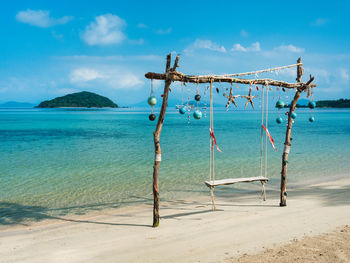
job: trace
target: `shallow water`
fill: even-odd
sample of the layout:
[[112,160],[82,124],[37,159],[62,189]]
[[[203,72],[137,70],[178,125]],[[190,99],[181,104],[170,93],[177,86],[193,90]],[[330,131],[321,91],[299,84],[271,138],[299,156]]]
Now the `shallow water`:
[[[74,213],[84,213],[90,210],[149,202],[152,198],[152,170],[154,154],[153,133],[156,123],[148,120],[149,111],[130,109],[90,110],[49,109],[4,110],[0,111],[0,218],[0,224],[19,222],[32,212],[28,219],[37,219]],[[297,109],[298,115],[293,127],[293,139],[288,169],[288,182],[299,182],[314,178],[329,178],[335,175],[344,174],[350,172],[350,110],[318,110],[313,113],[316,119],[315,123],[308,123],[309,110]],[[208,117],[197,121],[191,118],[191,123],[187,124],[186,116],[180,115],[174,110],[170,110],[167,115],[161,137],[162,157],[160,172],[160,192],[162,200],[184,199],[197,195],[208,195],[208,190],[203,182],[208,179],[209,153]],[[260,176],[260,111],[244,111],[227,112],[216,108],[214,117],[216,138],[222,153],[215,152],[215,170],[216,178]],[[279,182],[283,144],[285,133],[285,124],[278,125],[273,121],[277,116],[277,111],[270,111],[268,127],[280,152],[275,152],[269,145],[268,150],[268,175],[271,179],[270,185],[277,186]],[[259,184],[242,184],[236,187],[260,191]],[[230,186],[222,187],[223,191],[236,191]]]

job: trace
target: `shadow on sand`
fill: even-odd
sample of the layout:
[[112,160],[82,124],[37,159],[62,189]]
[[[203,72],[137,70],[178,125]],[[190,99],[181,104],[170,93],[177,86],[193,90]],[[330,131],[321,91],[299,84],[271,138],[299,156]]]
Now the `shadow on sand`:
[[[66,221],[78,223],[96,224],[116,226],[128,226],[151,227],[151,225],[122,223],[114,222],[107,222],[83,220],[68,218],[70,212],[74,215],[84,214],[87,211],[100,210],[108,208],[116,208],[126,204],[130,205],[135,203],[140,204],[148,204],[151,208],[152,198],[147,197],[131,196],[135,200],[123,204],[107,203],[103,203],[80,206],[75,206],[51,209],[43,206],[32,206],[15,203],[5,202],[0,202],[0,225],[27,225],[30,223],[50,219]],[[303,198],[307,199],[312,198],[319,200],[326,206],[333,206],[350,205],[350,185],[338,186],[333,187],[325,185],[290,189],[288,193],[288,198]],[[162,219],[176,219],[187,216],[212,212],[208,207],[208,202],[204,204],[198,201],[178,200],[162,200],[163,204],[161,206],[161,210],[174,209],[181,212],[163,216]],[[253,195],[251,191],[244,192],[236,189],[230,191],[226,188],[223,192],[217,191],[217,194],[220,199],[225,200],[225,203],[217,204],[218,208],[227,206],[244,207],[248,206],[257,207],[278,207],[278,204],[274,205],[256,204],[242,204],[241,201],[257,197],[256,191]],[[278,189],[268,189],[268,196],[279,197],[279,193]],[[71,212],[75,209],[80,212]],[[118,215],[116,218],[124,215]],[[125,215],[128,216],[132,217],[132,215]]]

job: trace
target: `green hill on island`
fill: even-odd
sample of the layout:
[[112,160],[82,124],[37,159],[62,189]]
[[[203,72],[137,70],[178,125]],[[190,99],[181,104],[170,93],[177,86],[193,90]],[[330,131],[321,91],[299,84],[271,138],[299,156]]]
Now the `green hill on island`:
[[327,100],[317,101],[316,107],[321,108],[350,108],[350,99],[340,99],[338,100]]
[[[350,99],[340,99],[336,100],[324,100],[316,101],[316,108],[350,108]],[[309,100],[307,99],[300,99],[297,104],[296,107],[299,108],[308,108],[308,104]],[[289,104],[288,104],[284,106],[286,107],[284,108],[289,108]]]
[[118,108],[118,105],[111,100],[106,97],[91,92],[83,91],[82,92],[74,93],[52,99],[53,100],[47,100],[40,103],[36,108],[50,108],[71,107],[95,108],[111,107],[109,108]]

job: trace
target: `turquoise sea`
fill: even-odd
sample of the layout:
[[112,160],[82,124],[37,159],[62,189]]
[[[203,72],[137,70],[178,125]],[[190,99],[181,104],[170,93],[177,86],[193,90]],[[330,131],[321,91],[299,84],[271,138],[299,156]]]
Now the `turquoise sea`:
[[[149,111],[140,109],[108,109],[99,110],[55,109],[0,109],[0,224],[20,223],[26,220],[36,220],[70,214],[82,214],[92,210],[147,203],[152,199],[152,176],[154,155],[153,134],[156,123],[148,120]],[[314,110],[316,122],[308,123],[309,109],[297,109],[298,116],[293,127],[293,139],[291,153],[289,158],[288,179],[290,183],[313,179],[318,180],[331,179],[335,176],[350,174],[350,110]],[[189,199],[198,195],[207,196],[208,190],[203,182],[208,179],[209,155],[209,117],[197,121],[192,118],[189,125],[185,116],[178,114],[175,109],[170,109],[167,113],[161,138],[161,145],[163,153],[160,171],[160,190],[161,200]],[[260,111],[227,111],[215,108],[215,135],[222,153],[215,152],[216,168],[216,178],[258,176],[260,172]],[[269,113],[269,129],[280,152],[275,152],[269,145],[268,152],[268,175],[271,179],[269,184],[275,187],[279,184],[285,127],[285,123],[280,125],[276,124],[277,111],[272,109]],[[234,191],[243,187],[260,191],[259,185],[240,185],[223,187],[228,191]]]

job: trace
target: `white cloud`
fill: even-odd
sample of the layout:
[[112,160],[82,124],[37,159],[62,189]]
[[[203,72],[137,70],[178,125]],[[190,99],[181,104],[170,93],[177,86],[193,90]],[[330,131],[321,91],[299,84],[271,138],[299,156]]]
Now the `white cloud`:
[[144,43],[144,39],[143,38],[139,38],[141,39],[129,40],[130,45],[131,44],[136,45],[143,45]]
[[172,32],[172,28],[169,28],[165,29],[160,29],[156,30],[156,33],[161,35],[170,34]]
[[325,25],[328,21],[328,19],[324,18],[318,18],[310,24],[313,26],[320,26]]
[[45,28],[57,25],[65,24],[74,18],[70,16],[66,16],[59,18],[54,18],[50,17],[50,11],[44,10],[34,10],[28,9],[25,11],[19,11],[16,16],[16,20],[22,23],[25,23],[34,26],[42,27]]
[[73,70],[70,74],[70,82],[74,84],[75,83],[82,83],[87,82],[98,79],[99,78],[103,78],[103,75],[102,75],[98,72],[95,70],[87,68],[80,68]]
[[348,73],[347,69],[343,68],[342,67],[339,71],[340,76],[343,80],[347,80],[346,81],[350,79],[349,73]]
[[10,89],[7,87],[1,87],[0,89],[0,93],[4,93],[8,91]]
[[94,22],[92,22],[88,25],[84,31],[81,36],[84,41],[89,45],[93,46],[94,45],[105,45],[118,44],[122,42],[126,39],[126,37],[122,30],[126,25],[126,22],[118,16],[111,14],[101,15],[96,17]]
[[245,47],[238,43],[234,45],[231,49],[231,51],[235,51],[248,52],[256,52],[261,51],[260,43],[258,42],[254,42],[256,43],[252,43],[249,47]]
[[63,34],[59,34],[55,32],[57,31],[52,31],[52,33],[51,31],[52,35],[55,39],[62,40],[64,36]]
[[296,53],[300,53],[305,51],[305,49],[304,48],[300,48],[295,46],[291,44],[287,45],[282,45],[278,47],[275,48],[275,50],[280,51],[292,52]]
[[242,29],[240,33],[241,36],[244,37],[248,37],[249,35],[249,34],[246,30]]
[[208,40],[196,39],[194,43],[185,48],[184,52],[187,54],[189,54],[193,53],[194,50],[199,49],[207,49],[213,51],[224,53],[226,52],[226,50],[224,46],[221,46],[216,43],[215,43],[210,40]]
[[146,24],[140,23],[137,25],[137,28],[148,28],[148,26]]
[[79,68],[75,69],[70,73],[69,77],[70,83],[76,86],[81,87],[96,87],[116,89],[131,89],[139,87],[144,84],[143,83],[138,76],[131,72],[114,67],[102,67],[97,69],[89,68]]

